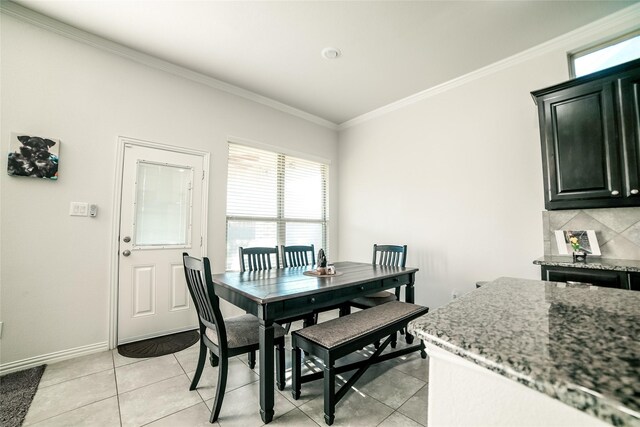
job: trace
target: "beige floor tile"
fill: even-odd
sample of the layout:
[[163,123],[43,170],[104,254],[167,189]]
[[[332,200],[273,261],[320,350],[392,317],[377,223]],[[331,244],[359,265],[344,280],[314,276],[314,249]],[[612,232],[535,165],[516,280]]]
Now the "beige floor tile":
[[[197,343],[186,349],[181,351],[174,354],[176,358],[186,373],[192,372],[196,370],[199,353],[199,347],[200,345],[198,341]],[[207,363],[209,363],[209,356],[207,353]]]
[[395,412],[392,414],[381,423],[377,427],[421,427],[422,425],[414,421],[398,412]]
[[[230,358],[229,363],[226,390],[228,392],[259,380],[259,376],[236,358]],[[218,367],[213,367],[207,362],[204,369],[198,384],[197,390],[204,400],[214,398],[217,386],[218,374]],[[195,371],[187,374],[192,381]]]
[[113,349],[112,352],[114,364],[114,367],[119,367],[131,364],[140,362],[146,360],[148,360],[148,358],[132,358],[123,356],[119,354],[117,349]]
[[181,375],[121,394],[119,397],[122,425],[125,427],[130,426],[140,426],[177,412],[192,406],[202,401],[199,395],[194,391],[189,391],[189,381],[185,374]]
[[318,427],[318,424],[310,418],[303,412],[297,408],[295,408],[268,424],[268,426],[281,426],[304,427]]
[[[218,421],[221,427],[246,427],[261,426],[263,423],[260,414],[260,393],[259,382],[255,382],[225,394],[220,414]],[[295,408],[284,396],[275,390],[275,408],[274,421]],[[213,405],[213,398],[205,402],[210,410]]]
[[[335,420],[333,425],[337,427],[342,426],[375,426],[388,417],[394,410],[371,397],[352,390],[336,405]],[[321,425],[326,425],[324,419],[324,400],[321,395],[298,408],[304,412],[316,422]]]
[[184,375],[184,372],[174,356],[171,354],[153,358],[140,362],[119,367],[115,369],[119,394],[121,394],[162,380],[180,375]]
[[116,395],[116,389],[114,373],[113,369],[110,370],[88,375],[43,388],[38,389],[25,419],[25,424],[32,424],[64,413],[107,398]]
[[218,423],[209,424],[210,411],[204,402],[192,406],[148,424],[147,427],[219,427]]
[[426,385],[398,409],[398,412],[423,425],[427,426],[427,421],[428,409],[427,405],[428,395],[428,385]]
[[398,408],[403,404],[424,386],[425,382],[404,373],[395,369],[390,369],[384,363],[370,367],[366,372],[356,383],[353,387],[394,409]]
[[110,351],[104,351],[98,353],[67,360],[51,364],[47,366],[38,387],[42,388],[87,375],[114,368],[112,355]]
[[428,382],[429,368],[429,358],[423,359],[421,358],[419,353],[414,353],[397,359],[397,362],[394,368],[425,382]]
[[76,427],[86,426],[115,427],[120,426],[120,417],[117,396],[113,397],[90,404],[45,420],[34,425],[38,427]]

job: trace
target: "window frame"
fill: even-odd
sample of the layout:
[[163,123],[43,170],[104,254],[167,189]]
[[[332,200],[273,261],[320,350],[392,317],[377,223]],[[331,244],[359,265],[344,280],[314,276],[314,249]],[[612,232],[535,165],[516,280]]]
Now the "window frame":
[[[567,53],[567,58],[570,77],[572,79],[576,78],[575,67],[575,59],[585,56],[592,53],[609,47],[633,38],[640,36],[640,28],[605,41],[592,44],[587,47],[581,48]],[[598,70],[597,72],[602,70]]]
[[[321,238],[324,251],[329,253],[329,233],[330,221],[329,216],[330,182],[330,174],[331,160],[291,150],[284,149],[278,146],[232,137],[228,137],[227,142],[227,155],[229,155],[229,148],[231,144],[239,145],[259,150],[267,151],[277,155],[277,186],[276,190],[277,208],[275,217],[231,215],[225,212],[225,255],[228,251],[228,241],[229,221],[237,221],[275,223],[277,228],[276,234],[277,246],[286,245],[286,223],[297,223],[318,224],[322,226]],[[285,160],[288,156],[324,165],[322,176],[325,188],[325,195],[322,205],[322,219],[288,218],[284,217],[285,177]],[[229,175],[229,158],[227,157],[227,179]],[[229,207],[225,202],[225,211]],[[225,260],[225,271],[227,267],[227,260]]]

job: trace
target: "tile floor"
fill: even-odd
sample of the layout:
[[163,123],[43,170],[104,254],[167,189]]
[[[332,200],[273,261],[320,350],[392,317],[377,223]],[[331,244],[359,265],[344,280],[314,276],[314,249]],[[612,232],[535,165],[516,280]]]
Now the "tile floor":
[[[119,355],[116,350],[94,354],[49,365],[46,369],[25,421],[24,425],[49,426],[211,426],[208,421],[215,391],[218,370],[207,363],[196,392],[188,390],[197,362],[198,348],[197,344],[181,352],[150,359],[131,359]],[[334,426],[427,426],[427,394],[428,360],[422,360],[417,352],[408,356],[395,359],[372,366],[337,406]],[[213,425],[250,427],[263,425],[259,412],[259,369],[249,370],[246,355],[230,360],[227,390],[218,422]],[[270,426],[324,426],[323,411],[322,380],[303,384],[300,400],[291,399],[289,350],[287,352],[287,386],[284,391],[275,393],[275,416]],[[318,369],[311,357],[303,361],[305,369]],[[351,361],[363,356],[355,354],[344,359]],[[330,319],[335,314],[327,313],[322,316]],[[370,353],[373,347],[367,347],[362,353]],[[288,335],[287,344],[290,351],[290,339]]]

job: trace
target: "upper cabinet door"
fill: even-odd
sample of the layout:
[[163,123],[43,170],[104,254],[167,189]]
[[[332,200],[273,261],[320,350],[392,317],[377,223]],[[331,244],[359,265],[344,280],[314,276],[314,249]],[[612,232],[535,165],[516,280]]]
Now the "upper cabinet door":
[[563,90],[543,98],[540,108],[544,117],[544,136],[543,153],[546,163],[545,175],[548,181],[546,200],[547,208],[555,202],[596,199],[622,198],[620,157],[618,148],[613,98],[614,86],[612,81],[596,82]]
[[619,112],[618,116],[620,121],[620,139],[623,152],[624,166],[624,178],[626,183],[625,196],[640,199],[640,109],[639,105],[640,93],[640,71],[627,73],[619,78],[617,86],[618,92]]

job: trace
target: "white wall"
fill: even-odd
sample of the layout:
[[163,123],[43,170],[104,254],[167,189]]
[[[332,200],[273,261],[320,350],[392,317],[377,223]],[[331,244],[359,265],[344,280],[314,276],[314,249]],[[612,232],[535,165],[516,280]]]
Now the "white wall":
[[[57,182],[10,176],[0,171],[1,208],[0,319],[4,324],[0,353],[1,364],[94,344],[106,344],[108,339],[109,261],[115,175],[116,143],[119,135],[211,152],[208,252],[216,272],[224,271],[227,136],[248,139],[331,160],[331,210],[333,242],[337,242],[336,132],[276,110],[186,79],[157,70],[55,34],[1,14],[1,109],[0,152],[7,153],[11,131],[61,139],[59,178]],[[99,206],[98,218],[70,217],[68,213],[71,200],[95,203]],[[5,154],[1,156],[0,170],[7,170]]]
[[[464,292],[472,290],[477,280],[491,280],[501,276],[540,278],[539,267],[531,265],[533,260],[543,255],[542,221],[541,212],[544,208],[543,185],[537,111],[529,92],[569,79],[566,52],[629,29],[617,24],[585,35],[567,37],[567,42],[555,43],[553,49],[493,72],[477,73],[482,76],[451,88],[367,121],[356,120],[353,125],[341,131],[339,139],[340,175],[339,193],[340,231],[339,252],[342,259],[370,260],[371,244],[407,244],[409,248],[407,265],[419,267],[416,283],[416,302],[436,308],[451,300],[452,291]],[[637,17],[631,25],[639,26]]]

